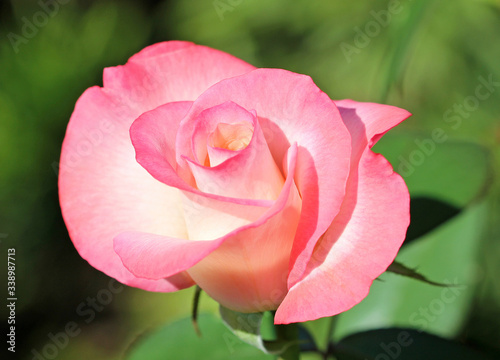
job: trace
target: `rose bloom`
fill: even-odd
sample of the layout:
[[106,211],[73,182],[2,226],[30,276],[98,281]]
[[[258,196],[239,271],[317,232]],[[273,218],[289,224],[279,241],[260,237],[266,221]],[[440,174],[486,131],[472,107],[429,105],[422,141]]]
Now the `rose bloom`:
[[333,101],[313,83],[310,77],[279,69],[259,69],[224,52],[186,42],[171,41],[151,45],[130,58],[125,65],[104,69],[103,87],[94,86],[86,90],[77,102],[67,128],[60,161],[59,192],[63,216],[71,238],[80,255],[96,268],[125,284],[150,291],[170,292],[197,285],[222,305],[235,311],[256,312],[276,309],[275,323],[299,322],[337,314],[354,306],[366,296],[372,283],[393,261],[404,239],[409,222],[409,194],[404,182],[383,156],[374,153],[369,149],[388,130],[408,117],[407,111],[391,106],[347,100]]

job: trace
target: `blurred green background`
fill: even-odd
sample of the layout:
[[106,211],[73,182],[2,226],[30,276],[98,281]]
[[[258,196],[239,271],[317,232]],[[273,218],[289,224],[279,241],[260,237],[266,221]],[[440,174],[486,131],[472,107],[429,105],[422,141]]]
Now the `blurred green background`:
[[[494,179],[500,168],[500,0],[353,1],[286,0],[194,0],[140,1],[14,0],[1,3],[0,33],[0,235],[2,259],[7,257],[7,248],[16,247],[17,275],[17,352],[19,358],[33,359],[32,349],[41,353],[47,344],[58,344],[50,336],[64,331],[67,324],[74,321],[80,333],[56,349],[56,359],[119,359],[139,335],[190,313],[193,288],[174,294],[151,293],[124,286],[119,288],[108,303],[81,316],[81,311],[92,309],[88,302],[110,287],[108,278],[81,259],[70,241],[60,213],[57,192],[57,169],[62,139],[75,102],[86,88],[102,82],[102,68],[125,63],[127,58],[151,43],[172,39],[187,40],[226,51],[259,67],[277,67],[309,75],[333,99],[350,98],[361,101],[383,102],[407,109],[414,115],[383,138],[374,150],[383,153],[405,178],[413,197],[425,203],[421,209],[415,203],[415,239],[403,248],[398,259],[436,281],[458,283],[452,297],[441,289],[388,273],[375,282],[368,299],[339,317],[333,336],[336,340],[360,330],[391,326],[411,327],[454,339],[483,350],[500,351],[500,195],[500,183]],[[417,227],[439,219],[449,209],[456,215],[424,235]],[[322,319],[307,325],[324,343],[326,322]],[[218,306],[203,295],[200,310],[213,313]],[[6,266],[2,266],[1,288],[6,289]],[[2,334],[7,334],[7,320],[1,322]],[[6,307],[2,306],[2,319],[7,319]]]

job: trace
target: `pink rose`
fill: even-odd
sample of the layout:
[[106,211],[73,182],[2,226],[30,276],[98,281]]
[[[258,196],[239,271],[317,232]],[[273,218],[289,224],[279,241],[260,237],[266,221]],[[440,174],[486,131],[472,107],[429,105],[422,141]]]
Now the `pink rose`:
[[172,41],[152,45],[130,58],[126,65],[104,69],[104,87],[90,87],[80,98],[70,119],[62,149],[59,183],[62,212],[72,240],[80,255],[96,268],[125,284],[152,291],[171,292],[197,284],[220,304],[239,312],[254,312],[277,309],[275,323],[299,322],[336,314],[351,308],[366,296],[373,280],[386,270],[403,242],[409,221],[409,196],[405,183],[383,156],[374,153],[369,149],[384,133],[408,117],[407,111],[391,106],[347,100],[333,101],[314,84],[310,77],[278,69],[258,69],[226,53],[185,42]]

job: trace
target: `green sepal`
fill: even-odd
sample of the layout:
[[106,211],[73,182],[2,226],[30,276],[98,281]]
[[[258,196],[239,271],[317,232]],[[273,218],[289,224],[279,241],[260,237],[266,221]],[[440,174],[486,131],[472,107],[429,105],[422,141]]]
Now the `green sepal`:
[[264,313],[242,313],[231,310],[221,305],[220,304],[219,311],[224,324],[241,340],[259,349],[265,353],[275,355],[281,354],[294,344],[294,342],[283,340],[264,340],[261,335],[261,327],[264,316]]

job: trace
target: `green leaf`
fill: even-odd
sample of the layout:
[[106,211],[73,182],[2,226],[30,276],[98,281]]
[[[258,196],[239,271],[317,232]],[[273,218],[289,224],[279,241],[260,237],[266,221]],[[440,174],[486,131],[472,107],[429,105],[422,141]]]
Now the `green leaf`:
[[398,255],[398,261],[412,267],[418,267],[419,271],[434,281],[456,285],[448,288],[433,287],[421,282],[410,281],[398,275],[387,272],[381,275],[382,281],[377,281],[372,284],[369,295],[359,304],[350,310],[339,315],[335,329],[334,338],[339,339],[353,333],[367,330],[393,326],[404,327],[411,327],[446,337],[456,336],[464,324],[474,295],[477,278],[476,270],[479,262],[478,256],[484,229],[488,220],[488,207],[485,202],[464,210],[454,218],[419,240],[403,248]]
[[[441,225],[457,216],[464,208],[482,199],[492,183],[492,169],[491,152],[485,148],[473,143],[461,141],[448,140],[447,135],[443,129],[437,128],[431,134],[419,133],[387,134],[374,146],[374,151],[382,153],[392,164],[396,172],[402,175],[409,189],[411,197],[410,207],[411,215],[411,220],[404,246],[432,231]],[[438,138],[437,134],[443,135]]]
[[461,209],[450,204],[439,200],[425,197],[415,197],[410,200],[410,206],[411,222],[407,232],[406,238],[403,245],[407,245],[412,241],[421,237],[460,213]]
[[299,335],[298,333],[299,339],[300,351],[302,352],[317,351],[318,349],[313,336],[309,331],[303,324],[299,324],[298,327]]
[[388,359],[409,360],[441,360],[445,359],[466,360],[491,360],[494,359],[462,344],[442,338],[426,333],[404,328],[392,328],[375,330],[354,334],[343,339],[334,347],[336,357],[340,360],[371,360]]
[[129,360],[163,360],[167,359],[184,360],[202,359],[207,360],[236,360],[241,359],[256,360],[273,359],[273,356],[265,354],[259,350],[243,342],[224,326],[221,320],[213,315],[204,314],[199,316],[198,321],[202,335],[201,339],[197,336],[190,318],[186,318],[169,324],[158,330],[139,338],[131,347],[126,357]]
[[[462,208],[481,199],[493,181],[492,170],[491,152],[485,148],[474,143],[448,139],[441,143],[434,141],[431,134],[421,133],[406,133],[396,134],[388,133],[373,147],[374,151],[383,154],[391,163],[396,171],[404,178],[412,198],[423,197],[437,199],[457,208]],[[437,128],[434,130],[442,130],[445,135],[437,138],[442,139],[449,134],[442,129]]]
[[387,271],[400,275],[418,280],[434,286],[444,287],[451,286],[448,284],[438,283],[427,279],[427,278],[420,274],[414,269],[412,269],[396,261],[392,261],[394,262],[388,267]]
[[300,355],[299,324],[295,323],[284,325],[275,325],[276,332],[277,336],[277,343],[286,345],[282,349],[279,354],[279,360],[300,360]]

